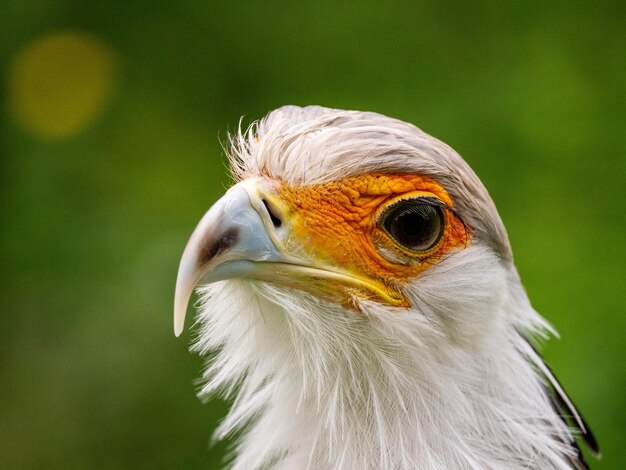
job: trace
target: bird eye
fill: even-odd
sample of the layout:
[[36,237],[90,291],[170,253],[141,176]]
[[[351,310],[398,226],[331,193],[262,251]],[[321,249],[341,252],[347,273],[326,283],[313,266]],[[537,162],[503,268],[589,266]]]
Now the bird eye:
[[419,199],[411,199],[393,205],[381,216],[382,227],[393,240],[408,251],[420,254],[427,251],[437,245],[442,236],[444,227],[444,215],[441,208],[437,206]]

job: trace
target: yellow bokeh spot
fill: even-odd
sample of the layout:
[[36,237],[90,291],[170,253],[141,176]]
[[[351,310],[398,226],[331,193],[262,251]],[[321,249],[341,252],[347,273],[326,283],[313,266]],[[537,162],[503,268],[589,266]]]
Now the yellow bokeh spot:
[[38,38],[25,46],[10,65],[7,83],[8,87],[8,104],[12,116],[20,127],[44,139],[53,139],[73,136],[93,123],[101,113],[112,91],[116,66],[115,55],[111,49],[97,38],[87,34],[72,32],[62,32]]

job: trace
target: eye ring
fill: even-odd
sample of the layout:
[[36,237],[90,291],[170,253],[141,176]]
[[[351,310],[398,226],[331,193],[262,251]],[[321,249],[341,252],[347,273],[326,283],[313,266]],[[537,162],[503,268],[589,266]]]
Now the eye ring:
[[377,226],[395,246],[400,251],[409,256],[423,258],[435,252],[441,246],[447,223],[447,211],[445,211],[445,204],[437,198],[429,196],[422,196],[404,197],[395,201],[383,208],[377,218]]

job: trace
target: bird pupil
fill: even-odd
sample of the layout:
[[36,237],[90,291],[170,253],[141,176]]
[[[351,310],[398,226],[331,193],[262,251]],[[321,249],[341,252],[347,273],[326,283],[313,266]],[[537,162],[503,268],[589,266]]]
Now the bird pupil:
[[419,238],[423,233],[423,227],[422,225],[425,221],[420,217],[413,214],[402,214],[399,218],[398,223],[400,226],[400,232],[403,233],[406,238],[412,239]]
[[439,241],[442,230],[442,214],[440,208],[431,204],[411,202],[408,202],[392,208],[384,219],[384,227],[394,240],[405,248],[414,251],[423,251],[427,250],[433,246]]

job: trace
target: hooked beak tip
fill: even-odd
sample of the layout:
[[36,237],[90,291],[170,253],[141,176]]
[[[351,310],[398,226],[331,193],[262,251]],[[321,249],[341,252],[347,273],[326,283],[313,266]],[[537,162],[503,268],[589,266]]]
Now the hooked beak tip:
[[175,304],[174,327],[174,331],[175,337],[179,337],[181,335],[184,328],[184,324],[186,305],[184,307],[178,304]]
[[194,284],[190,283],[187,279],[181,279],[181,273],[179,273],[175,294],[174,309],[174,331],[176,338],[181,335],[184,328],[184,325],[188,303],[193,289]]

